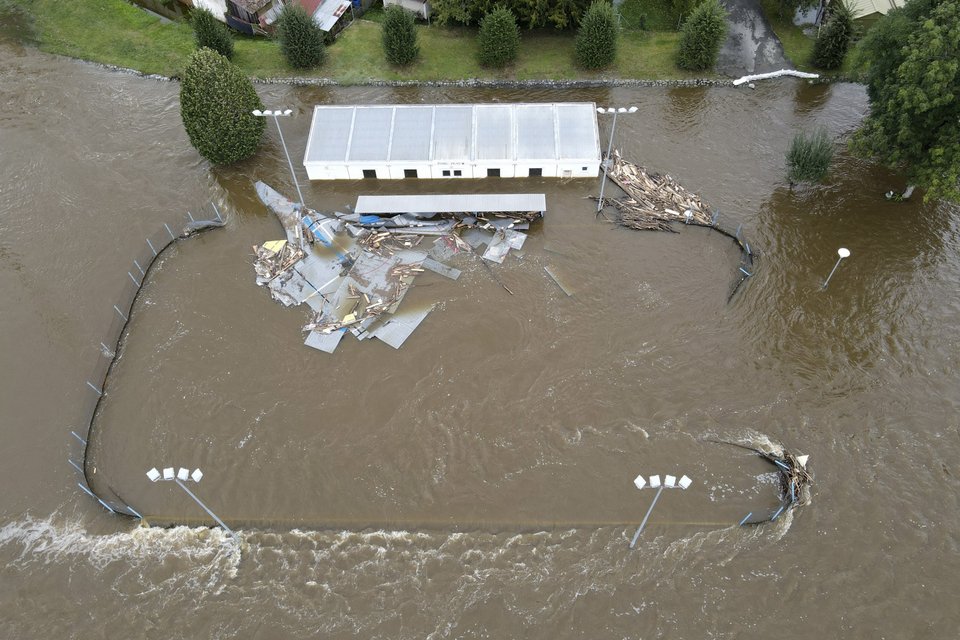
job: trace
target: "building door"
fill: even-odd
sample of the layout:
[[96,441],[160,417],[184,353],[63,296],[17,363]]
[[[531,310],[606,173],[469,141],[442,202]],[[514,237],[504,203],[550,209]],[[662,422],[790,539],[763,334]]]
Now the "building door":
[[363,179],[377,179],[376,169],[363,169]]
[[417,169],[405,169],[404,172],[404,178],[418,178],[418,173]]
[[487,171],[487,177],[500,177],[500,169],[498,168],[488,168]]

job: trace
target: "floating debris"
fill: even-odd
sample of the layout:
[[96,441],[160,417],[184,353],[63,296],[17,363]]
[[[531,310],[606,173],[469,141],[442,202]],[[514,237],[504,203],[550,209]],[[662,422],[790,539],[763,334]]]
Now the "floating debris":
[[808,489],[812,482],[812,477],[806,466],[810,455],[798,455],[782,450],[779,454],[734,442],[714,440],[714,442],[731,445],[751,451],[773,464],[776,469],[780,485],[780,507],[770,514],[754,516],[754,512],[750,513],[740,521],[740,525],[757,524],[776,521],[785,511],[807,503],[808,499]]
[[734,232],[723,229],[718,223],[719,211],[713,210],[697,195],[690,192],[668,175],[661,175],[649,172],[642,167],[623,159],[618,151],[614,151],[612,166],[607,175],[626,195],[622,198],[604,198],[602,204],[610,204],[616,207],[619,213],[618,224],[636,230],[650,230],[674,232],[673,223],[681,222],[685,224],[706,227],[727,236],[737,244],[741,252],[741,263],[738,269],[738,278],[728,297],[728,303],[746,279],[753,275],[753,269],[755,252],[742,236],[740,227]]
[[[498,284],[512,294],[492,270],[487,261],[502,263],[509,250],[522,248],[530,223],[543,216],[546,201],[542,194],[451,196],[422,196],[397,202],[389,197],[362,196],[353,213],[323,214],[292,202],[262,182],[254,184],[261,200],[274,211],[286,231],[286,240],[269,241],[254,248],[257,283],[270,289],[272,297],[286,306],[306,304],[314,310],[314,318],[302,328],[308,334],[304,344],[332,354],[347,331],[360,340],[374,337],[398,349],[434,307],[397,311],[415,278],[428,269],[455,281],[462,272],[440,262],[467,250],[478,257]],[[424,209],[441,203],[447,208],[457,204],[478,209],[434,212]],[[502,206],[516,206],[518,212],[491,210]],[[482,255],[475,249],[485,244],[487,248]],[[470,235],[469,245],[459,234]],[[431,243],[424,239],[436,236]]]
[[695,194],[688,191],[668,175],[660,175],[648,172],[642,167],[622,159],[618,151],[613,156],[613,167],[606,175],[626,193],[625,198],[604,198],[605,203],[613,204],[620,212],[620,222],[623,226],[640,230],[650,230],[673,231],[671,224],[676,222],[691,223],[706,226],[713,226],[714,218],[707,205]]

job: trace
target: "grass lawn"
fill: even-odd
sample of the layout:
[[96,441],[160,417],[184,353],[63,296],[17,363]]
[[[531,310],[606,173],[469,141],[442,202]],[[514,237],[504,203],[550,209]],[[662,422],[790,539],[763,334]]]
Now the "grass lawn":
[[[643,28],[656,31],[678,31],[678,17],[672,8],[670,0],[624,0],[619,9],[622,19],[622,26],[626,29],[638,29]],[[645,27],[641,26],[641,21],[645,22]]]
[[[346,84],[375,80],[457,80],[475,78],[514,80],[551,79],[564,80],[606,78],[668,79],[702,77],[679,70],[672,61],[680,34],[673,32],[646,32],[624,29],[615,67],[600,73],[582,71],[574,66],[572,33],[549,30],[522,31],[520,57],[512,67],[498,71],[483,69],[476,61],[476,29],[459,27],[417,26],[421,51],[420,60],[406,68],[393,68],[385,62],[380,41],[380,25],[373,21],[357,20],[328,50],[328,60],[322,68],[307,72],[294,70],[287,65],[273,40],[236,35],[234,63],[251,77],[327,77]],[[194,47],[192,28],[185,23],[165,23],[122,0],[1,0],[23,9],[31,18],[35,37],[44,51],[169,76],[179,75]],[[637,0],[655,4],[652,0]]]
[[805,34],[801,28],[793,24],[791,16],[786,14],[782,18],[779,13],[777,0],[760,0],[760,4],[776,35],[781,42],[786,56],[798,70],[829,76],[839,75],[848,77],[854,73],[852,62],[854,56],[852,45],[841,68],[834,71],[823,71],[812,66],[809,61],[813,52],[814,38]]

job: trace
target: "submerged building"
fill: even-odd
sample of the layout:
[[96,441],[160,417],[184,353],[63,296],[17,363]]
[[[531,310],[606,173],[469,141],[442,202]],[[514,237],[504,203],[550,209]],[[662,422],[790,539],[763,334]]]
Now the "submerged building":
[[595,177],[599,174],[600,149],[596,107],[592,102],[487,104],[315,106],[303,164],[311,180],[359,179],[526,177]]

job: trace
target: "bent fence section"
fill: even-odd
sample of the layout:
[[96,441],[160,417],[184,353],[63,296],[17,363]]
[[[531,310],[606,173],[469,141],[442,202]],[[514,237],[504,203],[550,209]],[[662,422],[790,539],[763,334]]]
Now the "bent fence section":
[[68,462],[78,473],[77,487],[112,513],[142,518],[140,514],[121,497],[115,489],[109,486],[94,490],[90,481],[88,458],[90,435],[96,415],[105,392],[107,379],[118,356],[125,329],[129,323],[132,311],[140,292],[156,262],[170,246],[203,231],[224,226],[225,222],[216,206],[212,204],[213,218],[201,219],[188,212],[181,229],[174,229],[167,222],[152,235],[147,237],[138,255],[134,258],[127,274],[126,285],[116,298],[111,310],[113,318],[98,346],[99,356],[90,375],[81,383],[87,395],[84,407],[84,426],[70,431],[74,455],[68,458]]

